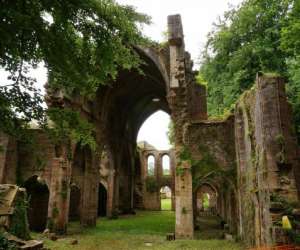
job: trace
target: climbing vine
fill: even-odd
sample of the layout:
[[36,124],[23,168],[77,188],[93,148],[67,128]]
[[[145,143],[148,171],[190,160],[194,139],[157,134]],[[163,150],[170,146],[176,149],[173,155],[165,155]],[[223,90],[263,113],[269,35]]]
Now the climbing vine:
[[147,177],[146,182],[146,188],[147,192],[152,193],[153,193],[157,192],[159,187],[157,182],[155,178],[153,177]]

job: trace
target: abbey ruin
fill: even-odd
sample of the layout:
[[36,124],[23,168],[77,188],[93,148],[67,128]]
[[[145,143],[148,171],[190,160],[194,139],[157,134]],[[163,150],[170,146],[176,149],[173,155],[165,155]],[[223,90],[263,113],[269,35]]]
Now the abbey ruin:
[[[172,206],[176,214],[175,233],[177,239],[193,239],[197,210],[197,197],[206,192],[212,197],[215,211],[228,225],[230,232],[238,237],[249,246],[268,245],[280,241],[283,233],[277,223],[285,213],[285,204],[297,204],[300,197],[300,153],[293,133],[290,107],[286,97],[284,79],[270,75],[257,74],[256,82],[253,88],[243,94],[235,105],[234,112],[223,120],[209,120],[206,105],[206,87],[196,83],[196,74],[189,54],[185,49],[182,23],[179,15],[168,16],[168,45],[163,47],[135,48],[145,63],[141,66],[143,74],[137,71],[122,71],[114,82],[99,89],[96,98],[92,101],[84,99],[76,93],[67,96],[63,90],[47,88],[46,101],[49,107],[70,108],[80,112],[81,116],[95,126],[94,134],[97,144],[96,150],[77,145],[71,141],[53,143],[44,131],[37,129],[30,130],[36,143],[33,149],[30,145],[24,145],[6,134],[0,133],[0,183],[17,184],[21,183],[32,197],[28,216],[31,229],[43,231],[46,227],[59,234],[64,234],[67,230],[69,220],[78,219],[83,226],[95,226],[99,214],[114,218],[121,214],[131,214],[137,209],[160,209],[159,192],[162,186],[168,186],[172,192]],[[174,124],[175,140],[174,150],[161,152],[149,147],[137,147],[136,138],[140,127],[149,116],[160,109],[169,114]],[[167,176],[163,176],[161,164],[163,155],[170,156],[170,171]],[[149,176],[147,168],[147,160],[150,155],[155,158],[154,172]],[[300,209],[295,205],[292,212],[297,219],[300,215]],[[203,175],[203,168],[210,170]]]

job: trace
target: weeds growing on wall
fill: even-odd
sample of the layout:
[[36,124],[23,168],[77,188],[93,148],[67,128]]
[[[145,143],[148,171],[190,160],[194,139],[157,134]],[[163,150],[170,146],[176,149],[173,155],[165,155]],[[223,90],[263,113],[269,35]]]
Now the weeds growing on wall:
[[[300,227],[300,222],[295,216],[293,212],[295,208],[296,209],[300,207],[300,203],[298,202],[290,202],[288,201],[283,197],[277,194],[273,193],[270,197],[270,201],[276,203],[280,204],[282,208],[282,214],[288,216],[292,226],[292,229],[286,230],[286,233],[295,244],[300,245],[300,237],[299,230],[296,229]],[[280,220],[281,221],[276,221],[275,224],[279,226],[282,226],[282,221]]]
[[8,232],[22,239],[27,240],[31,239],[28,224],[27,212],[28,206],[28,202],[27,197],[20,197],[16,200],[14,213],[11,219],[11,225]]
[[155,178],[153,177],[147,177],[146,182],[146,188],[147,192],[152,193],[157,192],[159,187],[158,188],[158,184]]
[[[179,157],[179,163],[176,169],[176,173],[180,175],[184,170],[181,166],[182,161],[190,161],[193,180],[193,187],[196,188],[204,182],[209,180],[213,180],[215,178],[220,178],[221,181],[228,182],[235,185],[236,175],[236,167],[234,166],[230,167],[226,170],[222,169],[217,162],[217,161],[206,146],[201,144],[199,147],[199,152],[201,152],[202,159],[198,160],[193,159],[191,152],[184,146]],[[225,187],[229,185],[224,185]]]
[[17,250],[17,248],[15,244],[8,241],[8,239],[6,238],[2,232],[0,232],[0,250]]

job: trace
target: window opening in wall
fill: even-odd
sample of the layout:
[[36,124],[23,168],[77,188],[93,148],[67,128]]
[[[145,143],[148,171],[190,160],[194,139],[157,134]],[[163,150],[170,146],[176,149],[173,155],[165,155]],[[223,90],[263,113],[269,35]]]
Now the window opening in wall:
[[170,157],[168,155],[164,155],[162,158],[162,165],[163,175],[168,175],[172,174],[170,172]]
[[147,172],[148,176],[154,176],[155,172],[155,159],[153,155],[149,155],[151,156],[148,156],[147,161]]
[[167,186],[165,186],[161,188],[160,191],[161,206],[161,210],[171,210],[172,208],[172,193],[171,189]]

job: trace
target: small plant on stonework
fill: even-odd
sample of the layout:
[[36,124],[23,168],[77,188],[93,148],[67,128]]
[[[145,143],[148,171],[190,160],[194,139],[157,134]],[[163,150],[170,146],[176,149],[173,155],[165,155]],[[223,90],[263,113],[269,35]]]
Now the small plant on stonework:
[[54,219],[55,218],[59,215],[59,211],[57,207],[54,207],[52,211],[52,215]]
[[181,211],[182,213],[183,214],[187,214],[187,211],[185,207],[183,207]]
[[62,192],[61,190],[60,194],[65,201],[67,199],[68,191],[68,185],[67,181],[63,180],[62,183],[62,188],[61,186]]
[[46,162],[46,161],[39,156],[36,156],[36,165],[35,170],[40,171],[44,170],[45,168],[47,163]]
[[4,233],[0,233],[0,250],[17,250],[17,249],[16,245],[10,242],[9,241],[3,234]]
[[184,174],[184,170],[185,172],[184,168],[180,167],[181,166],[177,166],[176,169],[176,175],[179,176],[183,176]]
[[147,192],[152,193],[157,192],[158,190],[158,185],[156,180],[154,179],[156,178],[151,177],[147,177],[146,182],[146,188]]
[[15,236],[24,240],[27,240],[31,239],[29,231],[27,215],[28,203],[29,205],[28,199],[25,197],[21,197],[16,200],[14,213],[11,219],[11,225],[9,229],[9,233],[13,234]]

